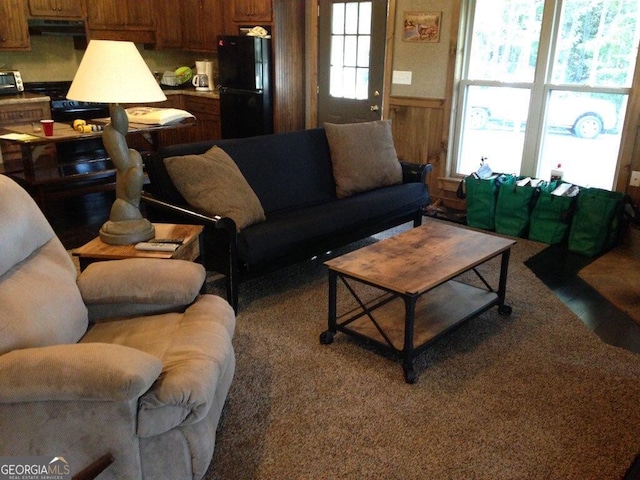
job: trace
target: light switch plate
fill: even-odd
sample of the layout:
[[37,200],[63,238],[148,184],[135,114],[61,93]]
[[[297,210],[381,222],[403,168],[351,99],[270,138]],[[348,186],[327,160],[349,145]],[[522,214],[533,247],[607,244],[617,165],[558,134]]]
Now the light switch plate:
[[630,186],[639,187],[640,187],[640,171],[632,171],[631,173]]

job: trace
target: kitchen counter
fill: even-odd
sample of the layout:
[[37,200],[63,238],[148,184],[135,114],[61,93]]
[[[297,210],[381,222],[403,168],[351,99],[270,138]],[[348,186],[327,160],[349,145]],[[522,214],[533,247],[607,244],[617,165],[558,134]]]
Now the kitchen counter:
[[49,102],[51,99],[47,96],[39,94],[27,92],[13,95],[6,95],[0,96],[0,105],[22,104],[30,102],[40,102],[45,101]]
[[202,91],[196,91],[195,88],[186,88],[184,89],[177,89],[163,90],[163,91],[167,97],[174,95],[185,95],[198,97],[202,98],[206,98],[219,99],[220,97],[218,90],[204,92]]
[[[18,94],[0,96],[0,105],[4,105],[19,104],[29,102],[45,101],[49,102],[51,100],[49,96],[27,92]],[[218,90],[204,92],[195,90],[195,88],[186,88],[184,89],[177,89],[163,90],[163,91],[167,97],[174,95],[185,95],[206,98],[218,99],[220,98]]]

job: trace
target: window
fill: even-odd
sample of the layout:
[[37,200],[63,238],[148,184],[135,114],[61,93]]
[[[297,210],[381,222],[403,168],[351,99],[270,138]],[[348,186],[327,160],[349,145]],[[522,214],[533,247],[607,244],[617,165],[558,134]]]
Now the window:
[[610,189],[613,185],[623,122],[636,60],[639,33],[640,9],[636,0],[469,0],[464,2],[465,46],[457,86],[456,143],[453,147],[453,172],[465,175],[477,170],[481,157],[486,157],[492,170],[548,179],[551,169],[561,164],[565,180],[581,185]]
[[355,2],[335,3],[332,7],[331,63],[330,72],[330,95],[337,98],[367,99],[369,87],[369,58],[371,39],[371,28],[372,6],[370,2]]

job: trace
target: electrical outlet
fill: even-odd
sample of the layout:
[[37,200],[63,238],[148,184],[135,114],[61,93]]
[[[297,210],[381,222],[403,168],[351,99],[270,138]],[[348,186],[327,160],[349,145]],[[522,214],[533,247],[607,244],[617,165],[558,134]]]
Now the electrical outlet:
[[632,171],[631,173],[630,186],[639,187],[640,187],[640,171]]

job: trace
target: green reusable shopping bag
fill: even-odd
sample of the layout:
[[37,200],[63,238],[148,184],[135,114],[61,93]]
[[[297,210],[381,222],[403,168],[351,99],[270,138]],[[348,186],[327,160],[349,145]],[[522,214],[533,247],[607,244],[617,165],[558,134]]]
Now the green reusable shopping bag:
[[529,235],[528,239],[553,245],[561,242],[565,239],[570,227],[573,212],[575,205],[576,197],[572,197],[552,195],[551,193],[561,182],[552,181],[554,182],[546,182],[541,186],[539,195],[531,213]]
[[495,213],[497,193],[498,189],[497,182],[498,176],[493,176],[486,179],[481,179],[476,176],[472,175],[465,178],[465,189],[467,208],[467,226],[489,230],[494,230],[495,226]]
[[518,179],[515,175],[504,177],[500,185],[496,206],[495,219],[495,231],[498,233],[512,236],[521,237],[525,235],[529,224],[532,205],[536,194],[536,188],[529,186],[519,186],[515,183]]
[[589,256],[593,256],[612,246],[616,242],[622,222],[622,214],[624,193],[594,188],[589,188],[580,191],[577,197],[576,210],[573,218],[569,235],[568,245],[569,251]]

